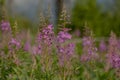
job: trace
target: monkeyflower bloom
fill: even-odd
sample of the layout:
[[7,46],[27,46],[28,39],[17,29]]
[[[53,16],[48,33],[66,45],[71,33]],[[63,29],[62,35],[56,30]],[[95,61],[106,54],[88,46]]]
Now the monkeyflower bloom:
[[10,31],[11,30],[10,23],[7,21],[2,21],[0,24],[0,28],[2,32]]

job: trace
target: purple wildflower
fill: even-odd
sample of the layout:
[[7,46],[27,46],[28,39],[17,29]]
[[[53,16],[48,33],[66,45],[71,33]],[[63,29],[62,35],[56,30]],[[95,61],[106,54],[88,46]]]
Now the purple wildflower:
[[83,51],[84,49],[85,53],[92,54],[96,54],[97,49],[94,44],[94,39],[93,41],[92,37],[84,37],[83,40]]
[[108,49],[107,59],[108,63],[109,63],[113,66],[112,67],[116,68],[119,67],[120,69],[120,58],[119,51],[120,53],[118,46],[118,41],[116,36],[112,31],[111,36],[109,40],[109,44]]
[[118,54],[119,50],[118,45],[118,41],[116,35],[112,32],[111,31],[111,36],[109,40],[108,53],[109,54],[115,54],[113,53]]
[[97,53],[97,49],[94,44],[95,41],[94,40],[91,36],[87,36],[89,37],[84,37],[83,40],[83,55],[81,57],[82,62],[83,60],[86,61],[94,59],[95,59],[99,56],[95,53]]
[[50,46],[53,42],[54,37],[53,26],[51,25],[46,26],[48,27],[43,28],[42,32],[39,33],[38,38],[38,42],[41,42],[46,44]]
[[83,46],[90,46],[91,47],[93,45],[94,41],[92,38],[93,37],[85,37],[81,40],[83,41]]
[[71,39],[72,36],[67,32],[65,31],[61,31],[58,33],[57,40],[59,43],[63,43],[67,40]]
[[67,28],[64,29],[58,33],[57,40],[58,45],[57,46],[58,53],[59,61],[60,66],[64,66],[68,63],[66,62],[71,62],[71,59],[74,53],[75,47],[76,46],[72,43],[65,44],[66,41],[71,39],[72,37],[68,32],[69,29],[65,29]]
[[79,59],[82,61],[89,61],[91,58],[92,57],[87,54],[82,54],[81,58]]
[[112,54],[108,56],[108,59],[110,63],[113,68],[120,68],[120,55],[116,54]]
[[68,44],[64,46],[60,46],[56,49],[58,49],[58,53],[60,66],[63,66],[67,64],[67,62],[71,62],[71,60],[74,54],[75,46],[73,43],[69,43],[71,44]]
[[7,21],[2,21],[0,25],[1,32],[2,30],[3,32],[6,31],[10,31],[11,30],[10,25],[11,24]]
[[11,50],[16,49],[17,51],[20,47],[20,42],[13,38],[12,38],[10,42],[9,43],[9,49]]
[[71,43],[69,45],[68,43],[66,50],[66,54],[71,55],[76,51],[74,51],[75,49],[75,44]]
[[[50,53],[51,47],[49,46],[52,46],[54,39],[54,35],[53,26],[51,24],[46,27],[42,28],[41,32],[38,34],[37,40],[36,44],[37,42],[37,46],[34,46],[32,49],[32,53],[35,54],[40,54],[43,55],[41,54],[42,50],[47,49],[50,49],[46,51],[50,51],[47,53]],[[43,46],[45,47],[42,47]],[[46,48],[46,47],[47,47],[48,48]]]
[[118,47],[120,50],[120,40],[118,40]]
[[64,48],[63,48],[59,46],[56,48],[58,49],[58,53],[64,53],[65,52]]
[[26,42],[24,46],[24,50],[28,52],[29,51],[31,46],[29,42]]
[[73,54],[75,49],[75,44],[71,43],[68,44],[64,46],[61,46],[57,47],[58,51],[58,53],[64,54],[68,55],[68,56]]
[[107,50],[107,47],[105,42],[103,41],[105,40],[101,40],[99,46],[100,53],[101,52],[103,52]]
[[33,52],[31,53],[34,55],[41,54],[41,46],[40,45],[38,46],[33,46],[32,49]]

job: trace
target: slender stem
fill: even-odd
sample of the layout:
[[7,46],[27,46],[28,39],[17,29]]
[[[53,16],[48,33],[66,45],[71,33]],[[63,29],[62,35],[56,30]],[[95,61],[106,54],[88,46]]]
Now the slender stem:
[[32,79],[33,77],[33,73],[36,63],[35,56],[33,56],[33,63],[31,72],[30,77],[31,80],[34,80]]

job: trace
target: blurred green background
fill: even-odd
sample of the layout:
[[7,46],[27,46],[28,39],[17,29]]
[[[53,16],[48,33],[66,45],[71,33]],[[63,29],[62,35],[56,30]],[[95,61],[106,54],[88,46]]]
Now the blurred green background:
[[119,36],[120,36],[120,0],[114,0],[110,3],[109,1],[111,0],[105,0],[106,2],[105,4],[105,2],[101,0],[101,2],[97,2],[97,0],[77,0],[75,3],[75,5],[73,9],[72,20],[73,27],[78,28],[82,30],[83,30],[83,27],[87,21],[87,25],[92,29],[96,36],[108,36],[112,30],[114,32]]
[[[39,23],[40,17],[39,19],[39,15],[42,8],[43,13],[45,13],[46,9],[45,7],[50,7],[48,6],[44,6],[46,5],[40,6],[42,3],[47,4],[48,4],[52,5],[51,14],[49,14],[53,16],[52,19],[50,19],[52,23],[55,23],[57,19],[56,18],[60,15],[55,15],[57,14],[56,10],[55,9],[60,9],[58,10],[57,10],[60,14],[61,11],[60,11],[62,7],[61,6],[63,5],[56,5],[55,1],[58,1],[58,4],[65,4],[71,15],[71,18],[72,24],[69,26],[73,28],[73,31],[77,29],[79,29],[81,33],[82,34],[84,30],[85,23],[87,23],[87,26],[91,28],[89,29],[92,29],[95,35],[95,36],[100,37],[105,36],[109,36],[109,35],[111,31],[115,32],[119,37],[120,35],[120,0],[73,0],[66,0],[59,2],[60,0],[21,0],[23,3],[27,2],[26,3],[30,5],[24,7],[28,7],[23,10],[23,14],[22,12],[22,8],[27,4],[22,4],[18,4],[22,6],[19,6],[19,8],[14,7],[16,6],[11,6],[16,3],[13,1],[19,2],[20,0],[9,0],[6,3],[5,0],[0,0],[0,20],[4,19],[3,18],[3,15],[8,17],[5,19],[9,19],[11,22],[11,23],[15,21],[16,20],[18,21],[18,25],[19,27],[25,29],[23,28],[28,29],[28,28],[34,31],[37,27]],[[33,2],[37,4],[35,4],[33,6]],[[6,10],[2,9],[5,8]],[[18,5],[17,3],[16,5]],[[10,8],[11,7],[11,10]],[[56,8],[57,7],[59,8]],[[17,9],[14,9],[15,8]]]

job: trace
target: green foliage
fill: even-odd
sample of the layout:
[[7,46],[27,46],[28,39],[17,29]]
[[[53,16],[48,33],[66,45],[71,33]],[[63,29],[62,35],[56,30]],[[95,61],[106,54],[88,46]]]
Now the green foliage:
[[[83,31],[84,26],[86,22],[88,23],[88,27],[90,27],[92,29],[96,36],[108,36],[111,31],[113,31],[118,35],[120,35],[119,29],[120,31],[120,25],[119,20],[120,22],[120,16],[118,8],[117,11],[112,10],[110,11],[107,10],[107,8],[104,12],[104,7],[101,5],[103,4],[97,3],[97,0],[77,0],[75,4],[75,6],[73,10],[72,17],[72,23],[74,26],[72,27],[76,27],[77,30],[78,28]],[[119,7],[120,7],[120,5],[116,6]],[[120,2],[116,2],[119,3],[120,3]],[[107,7],[109,7],[108,5]]]
[[2,9],[4,2],[4,0],[0,0],[0,22],[2,18]]
[[[35,62],[33,60],[33,55],[29,54],[31,53],[26,52],[21,49],[20,50],[15,52],[16,58],[18,58],[20,60],[20,64],[18,65],[14,63],[14,59],[10,57],[12,55],[8,52],[8,48],[7,47],[2,50],[3,51],[6,53],[3,56],[1,51],[0,60],[0,80],[62,80],[58,78],[60,77],[59,76],[60,72],[58,68],[58,65],[57,54],[54,52],[52,56],[53,61],[53,65],[51,70],[46,72],[43,71],[43,67],[40,62],[41,61],[41,57],[38,55],[35,56]],[[75,58],[73,62],[73,67],[74,67],[73,71],[72,76],[64,80],[118,80],[119,78],[115,76],[115,69],[113,69],[105,70],[106,64],[105,62],[101,61],[96,61],[98,60],[87,62],[82,62],[81,63],[80,58]],[[76,47],[77,53],[81,53],[82,47],[78,45],[80,45],[79,43]],[[33,68],[34,62],[35,64],[35,65]],[[103,60],[103,57],[99,57],[102,58]],[[77,54],[80,55],[82,54]],[[45,58],[44,60],[46,60]]]
[[[72,66],[72,68],[69,67],[71,66],[59,68],[58,58],[57,53],[55,49],[52,51],[50,51],[54,53],[51,55],[45,55],[46,58],[41,57],[41,54],[35,56],[31,54],[33,52],[27,52],[23,50],[23,44],[20,50],[10,53],[8,47],[4,47],[4,49],[1,49],[0,47],[0,80],[60,80],[64,78],[59,75],[61,74],[60,73],[68,72],[66,70],[70,68],[71,75],[64,79],[65,80],[118,80],[119,77],[116,77],[115,72],[116,72],[115,69],[112,69],[106,70],[106,64],[104,60],[105,57],[103,53],[100,57],[103,61],[97,61],[97,60],[89,62],[82,62],[80,59],[81,55],[83,54],[82,51],[83,45],[82,47],[81,43],[78,43],[76,46],[76,50],[75,50],[77,54],[73,55],[75,56],[75,58],[71,60]],[[72,27],[75,27],[75,29],[79,28],[80,30],[84,30],[85,23],[87,23],[90,28],[94,31],[96,36],[102,36],[100,35],[108,36],[108,35],[111,30],[115,31],[118,35],[120,35],[120,31],[119,33],[120,27],[119,19],[120,17],[120,11],[118,10],[117,10],[111,14],[111,12],[102,12],[102,11],[101,7],[97,4],[96,0],[78,0],[73,10],[72,21]],[[15,24],[15,20],[12,18],[9,19],[11,24],[12,34],[16,35],[18,31],[18,29],[27,29],[31,27],[33,29],[34,33],[37,33],[37,28],[36,30],[34,26],[33,28],[31,22],[29,20],[18,17],[16,20],[17,21]],[[64,20],[63,18],[61,21],[61,27],[65,27],[69,22],[65,23],[66,20],[67,22],[67,17],[65,20],[66,15],[63,15]],[[5,4],[4,3],[5,0],[0,0],[0,11],[1,9],[1,4]],[[118,8],[120,7],[118,4],[120,1],[118,0],[116,1],[119,1],[115,3]],[[46,65],[49,60],[52,63],[49,65]],[[15,60],[19,60],[18,63],[18,65],[15,61]],[[44,49],[45,53],[44,54],[49,53],[45,50]],[[41,64],[41,61],[43,61],[43,64]],[[39,26],[43,26],[44,24],[43,24]],[[33,37],[33,32],[32,35],[31,37]],[[50,70],[48,67],[50,66]],[[1,12],[2,13],[1,11],[0,15],[1,17]],[[45,23],[47,21],[43,22]],[[17,24],[18,22],[18,26]]]
[[4,5],[5,1],[6,0],[0,0],[0,5]]

